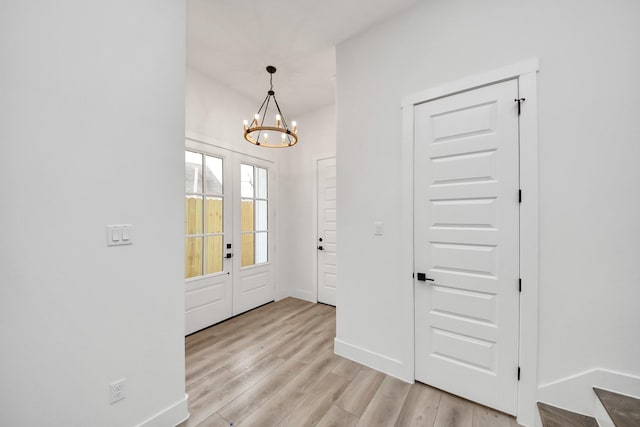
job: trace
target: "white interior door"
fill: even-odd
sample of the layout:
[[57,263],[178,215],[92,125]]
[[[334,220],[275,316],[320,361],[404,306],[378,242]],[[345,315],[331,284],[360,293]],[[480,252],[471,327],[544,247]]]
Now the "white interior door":
[[272,163],[213,147],[193,143],[185,150],[185,334],[190,334],[238,314],[274,300],[274,227],[275,173]]
[[317,167],[317,267],[318,301],[336,306],[336,205],[336,157],[331,157],[317,160]]
[[416,379],[423,382],[507,413],[515,414],[517,407],[518,335],[519,325],[519,149],[517,105],[513,100],[519,96],[517,82],[513,80],[450,96],[415,106],[414,224],[415,230],[415,323]]

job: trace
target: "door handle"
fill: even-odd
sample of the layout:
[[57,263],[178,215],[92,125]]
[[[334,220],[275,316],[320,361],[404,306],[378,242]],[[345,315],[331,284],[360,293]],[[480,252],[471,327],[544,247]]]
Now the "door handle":
[[318,246],[318,248],[317,249],[322,251],[323,249],[324,251],[323,246]]
[[434,282],[434,279],[426,277],[426,274],[424,273],[417,273],[417,280],[420,281],[429,281]]

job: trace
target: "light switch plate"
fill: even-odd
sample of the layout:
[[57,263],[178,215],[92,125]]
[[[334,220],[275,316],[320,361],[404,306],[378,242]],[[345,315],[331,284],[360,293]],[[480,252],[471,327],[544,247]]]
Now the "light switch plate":
[[374,232],[375,235],[379,236],[383,235],[384,229],[384,227],[383,222],[374,222],[375,231]]
[[118,225],[107,225],[107,246],[114,246],[129,245],[133,244],[132,231],[134,227],[130,224],[120,224]]

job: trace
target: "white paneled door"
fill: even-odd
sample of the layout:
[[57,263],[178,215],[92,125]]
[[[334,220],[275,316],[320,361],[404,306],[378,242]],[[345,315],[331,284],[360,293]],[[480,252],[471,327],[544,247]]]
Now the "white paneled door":
[[519,323],[519,146],[517,81],[512,80],[449,96],[415,106],[414,222],[415,232],[415,325],[416,379],[425,383],[510,414],[515,414],[517,409],[517,390]]
[[317,235],[317,265],[318,301],[336,306],[336,205],[336,157],[330,157],[317,160],[317,222],[318,226]]
[[218,148],[191,143],[185,152],[185,333],[189,334],[273,300],[275,292],[273,274],[274,269],[273,228],[274,173],[271,163]]

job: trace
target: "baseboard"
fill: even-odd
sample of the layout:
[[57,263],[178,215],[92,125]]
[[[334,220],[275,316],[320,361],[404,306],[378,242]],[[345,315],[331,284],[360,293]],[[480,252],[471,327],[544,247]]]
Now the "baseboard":
[[287,296],[315,303],[317,302],[317,300],[316,296],[313,292],[305,290],[295,289],[290,289]]
[[542,385],[538,389],[537,400],[557,407],[586,415],[592,416],[599,420],[603,415],[598,398],[592,388],[596,387],[632,396],[640,396],[640,377],[628,374],[602,369],[593,369],[578,374]]
[[141,423],[136,426],[138,427],[159,427],[176,426],[189,418],[188,405],[188,395],[185,394],[184,398],[175,403],[154,415]]
[[407,371],[407,367],[400,361],[363,348],[343,341],[335,337],[334,342],[334,350],[336,354],[394,377],[409,383],[414,383],[414,378]]

